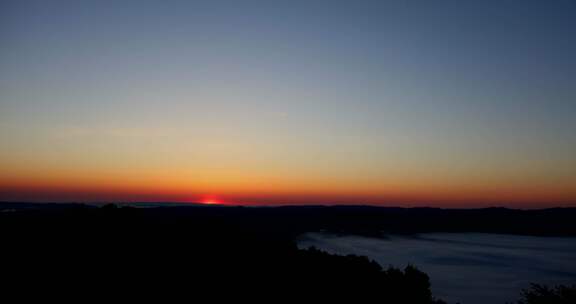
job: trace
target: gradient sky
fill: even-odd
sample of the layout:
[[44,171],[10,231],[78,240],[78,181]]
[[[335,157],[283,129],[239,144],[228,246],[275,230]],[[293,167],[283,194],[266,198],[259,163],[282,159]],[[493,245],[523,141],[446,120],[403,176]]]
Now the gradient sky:
[[473,207],[495,205],[518,207],[576,206],[576,2],[568,0],[546,1],[428,1],[169,1],[45,1],[13,0],[0,3],[0,200],[69,201],[209,201],[252,204],[327,203]]

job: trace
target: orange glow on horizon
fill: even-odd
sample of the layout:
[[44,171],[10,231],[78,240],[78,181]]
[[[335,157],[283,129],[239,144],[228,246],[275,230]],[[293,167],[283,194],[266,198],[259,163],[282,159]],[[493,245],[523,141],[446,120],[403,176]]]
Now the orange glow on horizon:
[[209,170],[205,171],[168,168],[155,170],[85,170],[45,168],[46,170],[27,171],[17,167],[5,167],[4,176],[0,176],[0,201],[7,201],[136,202],[189,202],[209,204],[244,205],[331,204],[362,204],[392,206],[479,207],[486,206],[531,207],[576,206],[576,189],[571,186],[571,179],[557,179],[548,181],[531,181],[527,178],[514,178],[502,177],[490,179],[483,176],[464,178],[429,174],[416,177],[398,174],[375,176],[368,175],[336,174],[332,176],[287,172],[283,174],[264,173],[264,170]]
[[205,189],[191,190],[195,187],[153,187],[149,185],[138,186],[134,185],[117,185],[113,188],[106,185],[95,186],[81,185],[69,185],[52,183],[27,185],[22,183],[18,184],[0,183],[0,196],[3,201],[34,201],[117,202],[131,201],[154,202],[194,202],[209,205],[220,205],[224,204],[237,205],[255,205],[318,204],[322,205],[343,204],[357,204],[412,207],[419,206],[453,207],[457,208],[499,206],[527,208],[537,208],[555,206],[576,206],[576,195],[568,191],[558,191],[558,189],[530,189],[526,187],[512,187],[505,189],[461,188],[419,187],[421,188],[383,187],[380,192],[373,189],[354,189],[354,187],[337,187],[333,190],[319,188],[315,190],[295,187],[288,185],[284,188],[278,187],[234,189],[209,190],[212,194],[207,195]]
[[223,203],[217,198],[213,195],[208,195],[210,196],[206,196],[202,199],[200,201],[201,204],[210,205],[222,205]]
[[[313,14],[267,6],[248,11],[243,5],[221,7],[208,4],[197,12],[196,6],[156,4],[136,11],[130,6],[81,8],[83,18],[76,18],[76,5],[35,1],[33,6],[18,6],[8,23],[7,64],[0,72],[0,201],[145,202],[181,202],[233,205],[349,204],[448,207],[509,206],[576,206],[576,98],[573,47],[571,26],[574,18],[539,24],[531,12],[480,7],[461,7],[459,13],[431,27],[421,18],[373,18],[372,5],[345,4]],[[377,11],[429,17],[430,5],[386,8]],[[568,17],[556,3],[542,10],[553,19]],[[468,14],[475,25],[465,30],[455,30]],[[523,26],[494,26],[494,21],[508,23],[507,13]],[[220,18],[187,18],[205,10]],[[476,8],[486,12],[488,18],[478,18]],[[502,37],[526,37],[503,41]]]

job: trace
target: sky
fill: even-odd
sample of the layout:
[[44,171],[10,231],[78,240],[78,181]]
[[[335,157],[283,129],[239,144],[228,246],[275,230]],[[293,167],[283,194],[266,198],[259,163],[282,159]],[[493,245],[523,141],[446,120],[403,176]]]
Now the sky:
[[570,0],[404,1],[298,1],[207,1],[137,1],[7,0],[0,3],[0,201],[170,201],[260,205],[297,204],[366,204],[404,206],[471,207],[485,206],[532,207],[576,206],[576,2]]

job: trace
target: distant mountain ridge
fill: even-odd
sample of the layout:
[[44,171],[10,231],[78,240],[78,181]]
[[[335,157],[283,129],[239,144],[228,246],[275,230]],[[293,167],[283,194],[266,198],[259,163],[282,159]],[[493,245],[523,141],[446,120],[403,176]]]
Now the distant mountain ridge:
[[555,208],[531,210],[522,210],[496,207],[479,209],[446,209],[425,207],[419,208],[412,208],[347,205],[324,206],[318,205],[257,207],[218,205],[209,205],[198,203],[143,202],[105,204],[1,202],[0,207],[0,214],[62,210],[111,208],[148,210],[150,214],[177,214],[188,217],[192,220],[217,218],[229,222],[246,222],[259,229],[288,233],[294,235],[307,232],[324,231],[335,233],[364,235],[377,237],[388,233],[411,234],[430,232],[470,232],[554,236],[576,236],[576,208]]

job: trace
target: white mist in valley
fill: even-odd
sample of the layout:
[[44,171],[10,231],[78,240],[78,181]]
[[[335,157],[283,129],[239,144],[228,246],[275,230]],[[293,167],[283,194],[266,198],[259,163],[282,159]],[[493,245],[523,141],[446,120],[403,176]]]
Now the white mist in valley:
[[522,236],[512,235],[469,233],[428,233],[411,236],[392,235],[385,238],[372,238],[346,235],[342,236],[318,233],[307,233],[300,238],[298,244],[299,248],[307,248],[312,246],[331,253],[342,254],[353,254],[367,256],[385,267],[389,266],[404,267],[410,263],[430,275],[434,295],[451,303],[460,302],[464,304],[502,303],[515,301],[519,296],[522,288],[528,287],[530,283],[563,284],[576,283],[576,238]]

